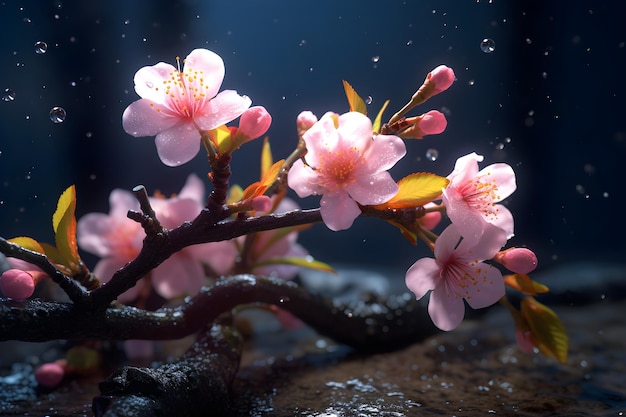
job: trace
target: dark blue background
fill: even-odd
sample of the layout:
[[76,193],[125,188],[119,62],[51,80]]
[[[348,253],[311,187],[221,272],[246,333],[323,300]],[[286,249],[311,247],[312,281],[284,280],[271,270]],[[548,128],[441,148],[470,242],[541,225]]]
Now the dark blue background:
[[[507,162],[517,170],[518,190],[508,202],[516,218],[516,235],[511,244],[528,245],[537,251],[542,267],[579,259],[615,260],[626,254],[620,205],[625,200],[622,167],[626,151],[624,64],[626,35],[620,1],[523,2],[503,1],[280,1],[276,0],[198,1],[173,2],[133,1],[69,1],[5,2],[0,5],[0,89],[15,90],[15,101],[0,103],[0,236],[28,235],[47,242],[53,240],[50,219],[59,195],[70,183],[78,186],[78,216],[93,211],[108,212],[108,192],[117,187],[129,189],[140,183],[168,194],[178,191],[189,173],[206,174],[206,164],[202,154],[184,166],[170,169],[159,162],[152,138],[131,138],[121,128],[121,111],[136,98],[132,80],[136,69],[162,61],[173,63],[197,47],[212,49],[224,58],[227,73],[222,88],[235,89],[269,110],[275,119],[269,133],[276,158],[285,157],[295,144],[295,117],[301,110],[347,112],[341,81],[346,78],[362,96],[372,96],[371,113],[375,114],[386,98],[392,101],[387,118],[407,100],[429,70],[442,63],[454,68],[458,79],[448,92],[437,97],[418,110],[443,109],[448,115],[449,126],[445,134],[408,143],[409,154],[392,172],[397,179],[410,172],[429,170],[447,176],[457,157],[473,151],[486,155],[485,163]],[[335,234],[318,225],[301,236],[302,243],[319,259],[405,268],[428,251],[409,245],[392,226],[369,219],[359,219],[351,231]],[[257,179],[259,140],[235,154],[233,181],[244,185]],[[53,124],[47,115],[52,106],[62,106],[68,112],[65,123]],[[484,54],[478,44],[486,37],[496,40],[496,51]],[[426,161],[425,151],[432,147],[440,152],[437,162]],[[38,56],[33,45],[38,41],[48,42],[48,52]],[[312,208],[319,199],[306,199],[302,205]]]

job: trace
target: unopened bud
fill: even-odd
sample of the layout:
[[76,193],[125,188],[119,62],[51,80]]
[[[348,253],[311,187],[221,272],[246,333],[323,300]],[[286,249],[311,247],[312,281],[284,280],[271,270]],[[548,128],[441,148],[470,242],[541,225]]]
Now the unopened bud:
[[399,133],[399,136],[403,138],[407,138],[421,139],[426,135],[440,134],[447,128],[447,121],[444,114],[436,110],[431,110],[431,111],[416,117],[406,119],[406,122],[412,122],[412,125]]
[[250,140],[257,138],[266,133],[270,126],[272,121],[271,116],[263,106],[254,106],[246,110],[240,117],[239,131]]
[[431,96],[435,95],[448,89],[453,83],[455,79],[454,71],[450,68],[444,65],[440,65],[434,69],[428,74],[426,79],[425,84],[430,83],[434,83],[434,89]]
[[300,137],[319,120],[311,111],[302,111],[297,117],[297,122],[296,120],[297,126],[298,136]]
[[61,360],[56,362],[44,364],[38,368],[35,372],[35,378],[40,385],[47,388],[53,388],[59,385],[65,376],[64,362],[65,361]]
[[18,301],[28,299],[33,293],[37,282],[31,273],[17,269],[9,269],[0,276],[0,290],[5,296]]
[[520,274],[527,274],[533,271],[537,267],[538,261],[534,252],[526,248],[511,248],[497,253],[493,259],[501,264],[511,271]]

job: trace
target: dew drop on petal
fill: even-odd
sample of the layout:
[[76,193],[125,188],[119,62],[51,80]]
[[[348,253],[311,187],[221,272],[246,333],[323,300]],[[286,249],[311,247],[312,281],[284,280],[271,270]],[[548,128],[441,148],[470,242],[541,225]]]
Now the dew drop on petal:
[[491,53],[495,51],[495,43],[494,39],[486,38],[481,41],[480,46],[481,50],[485,53]]
[[42,41],[39,41],[35,43],[35,52],[38,54],[45,54],[47,51],[48,46],[46,42]]
[[54,123],[57,124],[64,122],[64,121],[66,117],[66,111],[61,107],[56,106],[52,108],[49,113],[50,120]]
[[437,160],[439,155],[437,150],[433,148],[429,148],[426,152],[426,158],[431,161],[433,162]]
[[9,102],[14,100],[16,95],[14,91],[8,88],[7,88],[3,90],[2,101]]

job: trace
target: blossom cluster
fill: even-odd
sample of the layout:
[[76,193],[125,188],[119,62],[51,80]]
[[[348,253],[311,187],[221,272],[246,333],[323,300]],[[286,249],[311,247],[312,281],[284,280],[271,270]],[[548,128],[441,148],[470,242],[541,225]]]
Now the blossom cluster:
[[[442,65],[430,72],[409,103],[381,127],[380,120],[384,106],[374,123],[366,114],[361,98],[345,83],[351,111],[341,114],[328,111],[319,118],[309,111],[302,112],[297,119],[299,146],[291,158],[272,164],[270,153],[264,152],[263,179],[242,191],[232,188],[228,199],[214,195],[228,180],[226,168],[232,153],[245,143],[267,133],[273,119],[262,105],[251,107],[251,99],[232,90],[219,91],[225,74],[223,59],[211,51],[196,48],[183,62],[183,69],[162,62],[139,70],[134,77],[135,90],[141,98],[128,106],[122,115],[123,130],[135,137],[154,136],[159,159],[167,166],[178,166],[192,160],[204,145],[213,172],[208,175],[216,191],[207,199],[204,182],[193,173],[179,193],[169,198],[158,194],[148,200],[163,228],[172,229],[195,219],[206,208],[211,197],[232,219],[238,216],[272,216],[300,208],[286,196],[287,186],[299,197],[320,196],[320,213],[323,223],[332,231],[348,230],[360,215],[379,216],[397,227],[414,243],[421,238],[433,251],[434,257],[418,259],[406,272],[405,283],[418,299],[430,294],[428,311],[435,325],[444,331],[456,328],[464,319],[465,303],[475,309],[487,307],[503,299],[508,282],[497,263],[518,276],[530,273],[537,265],[537,257],[528,248],[504,248],[514,233],[513,214],[501,203],[517,189],[513,168],[502,162],[478,168],[484,158],[473,152],[458,159],[451,173],[444,178],[432,174],[416,173],[396,182],[388,171],[407,153],[404,140],[442,133],[448,124],[444,115],[435,109],[418,116],[405,117],[410,110],[454,84],[454,70]],[[198,293],[201,287],[225,275],[243,272],[292,278],[301,266],[321,267],[322,263],[310,263],[308,252],[296,242],[300,227],[250,233],[239,238],[188,246],[171,256],[118,298],[120,302],[141,304],[152,291],[166,301]],[[100,258],[92,273],[104,284],[141,252],[146,233],[141,224],[129,218],[127,212],[141,209],[133,193],[116,188],[109,196],[110,213],[90,213],[78,220],[76,227],[78,247]],[[36,267],[12,259],[13,268],[0,277],[0,290],[7,296],[21,300],[31,296],[36,283],[46,275]],[[516,318],[522,345],[527,349],[537,344],[527,320]],[[71,272],[77,256],[71,249],[60,250],[59,265],[66,265]],[[225,126],[240,117],[238,127]],[[439,225],[445,218],[451,222],[445,227]],[[439,236],[432,231],[442,227]]]

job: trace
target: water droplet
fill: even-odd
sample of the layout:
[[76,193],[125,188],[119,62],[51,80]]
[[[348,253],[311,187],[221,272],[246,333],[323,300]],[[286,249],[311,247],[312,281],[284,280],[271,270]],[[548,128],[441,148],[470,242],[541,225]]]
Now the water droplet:
[[473,86],[475,84],[475,80],[469,80],[468,83],[469,86]]
[[480,46],[481,50],[485,53],[491,53],[495,51],[495,41],[489,38],[486,38],[481,41]]
[[49,111],[49,116],[51,121],[56,124],[63,123],[66,117],[66,111],[61,107],[54,107]]
[[371,58],[372,62],[377,63],[379,62],[380,58],[377,54],[376,56],[374,56]]
[[504,143],[498,143],[497,145],[496,143],[495,149],[498,150],[503,150],[505,146]]
[[413,44],[413,41],[412,40],[408,40],[406,43],[406,46],[409,46]]
[[429,148],[426,152],[426,158],[431,161],[433,162],[437,160],[439,155],[437,150],[433,148]]
[[373,102],[373,100],[372,96],[367,96],[366,100],[365,101],[366,104],[369,105]]
[[146,81],[145,83],[146,87],[150,88],[151,90],[154,86],[154,83],[150,81]]
[[307,41],[303,39],[303,40],[300,41],[298,46],[300,46],[301,47],[306,45],[307,43]]
[[48,46],[46,42],[42,41],[39,41],[35,43],[35,52],[38,54],[45,54],[47,51]]
[[16,95],[14,91],[8,88],[5,88],[2,97],[2,101],[9,102],[14,100]]

